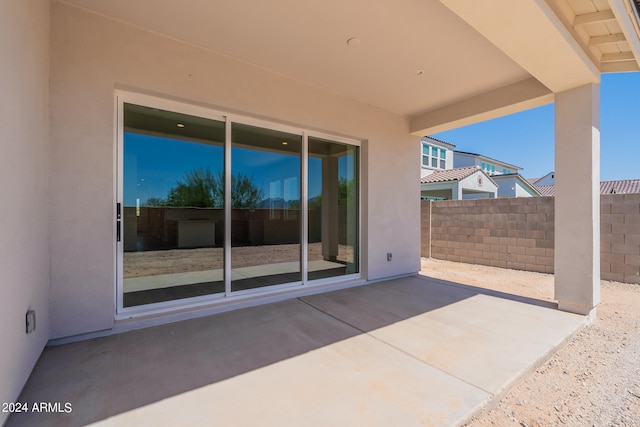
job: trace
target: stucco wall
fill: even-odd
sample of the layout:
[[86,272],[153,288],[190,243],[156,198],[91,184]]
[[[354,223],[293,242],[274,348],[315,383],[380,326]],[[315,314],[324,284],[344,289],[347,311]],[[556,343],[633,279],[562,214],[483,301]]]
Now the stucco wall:
[[[454,261],[541,272],[554,273],[554,197],[533,197],[492,200],[422,202],[422,256]],[[630,283],[640,283],[640,194],[601,195],[600,212],[601,242],[600,261],[601,279],[612,280]]]
[[516,197],[538,197],[534,192],[527,187],[516,181],[515,187],[516,189]]
[[[494,196],[499,188],[486,176],[486,175],[479,171],[478,171],[460,181],[460,185],[467,190],[472,190],[480,192],[491,192]],[[479,177],[481,177],[481,180],[479,181]]]
[[474,157],[458,153],[454,153],[453,158],[453,167],[455,168],[471,166],[475,166],[476,164],[476,158]]
[[[0,157],[0,199],[2,203],[0,222],[3,228],[0,249],[0,279],[2,294],[0,298],[0,341],[2,345],[0,353],[0,402],[15,402],[32,369],[49,337],[49,267],[47,190],[48,174],[48,132],[49,26],[49,0],[3,0],[0,4],[0,64],[0,121],[0,140],[3,148]],[[28,309],[36,310],[36,331],[27,335],[25,331],[25,316]],[[0,426],[9,414],[0,412]]]
[[[111,328],[114,315],[114,202],[115,194],[114,89],[129,89],[213,107],[218,110],[263,118],[309,129],[319,130],[362,140],[362,242],[363,272],[369,280],[419,271],[419,199],[419,138],[409,135],[407,120],[387,112],[220,55],[59,3],[52,5],[51,119],[52,169],[51,189],[55,196],[51,205],[52,241],[52,310],[53,338]],[[393,252],[393,261],[387,263],[386,252]]]

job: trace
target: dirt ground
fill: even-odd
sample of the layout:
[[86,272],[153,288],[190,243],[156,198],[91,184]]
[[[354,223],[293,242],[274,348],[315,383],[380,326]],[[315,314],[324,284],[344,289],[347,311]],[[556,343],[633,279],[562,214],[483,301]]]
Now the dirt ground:
[[[520,426],[524,427],[547,426],[640,426],[640,285],[602,281],[602,301],[597,309],[597,320],[585,328],[531,375],[513,388],[492,408],[485,408],[465,426]],[[450,262],[422,258],[422,273],[436,278],[533,298],[553,301],[553,275]]]

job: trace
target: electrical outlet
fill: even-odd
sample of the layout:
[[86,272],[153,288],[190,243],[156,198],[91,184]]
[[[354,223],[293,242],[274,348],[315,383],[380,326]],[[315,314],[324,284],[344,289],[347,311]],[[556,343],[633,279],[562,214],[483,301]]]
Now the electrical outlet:
[[387,261],[392,261],[392,253],[387,253]]
[[26,333],[28,334],[34,331],[35,331],[36,325],[36,315],[34,310],[28,310],[26,314]]

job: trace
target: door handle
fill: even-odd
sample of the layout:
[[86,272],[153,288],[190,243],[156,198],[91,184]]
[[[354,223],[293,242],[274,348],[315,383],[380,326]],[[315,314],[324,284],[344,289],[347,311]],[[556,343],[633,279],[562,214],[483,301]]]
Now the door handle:
[[121,237],[121,216],[122,218],[121,211],[121,203],[117,203],[116,206],[116,241],[120,243]]

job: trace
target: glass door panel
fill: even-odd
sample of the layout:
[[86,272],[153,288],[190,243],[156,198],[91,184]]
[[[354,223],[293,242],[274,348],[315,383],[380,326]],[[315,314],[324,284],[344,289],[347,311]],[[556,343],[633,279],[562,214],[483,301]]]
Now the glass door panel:
[[358,172],[359,147],[313,137],[309,137],[308,142],[308,279],[312,280],[351,274],[359,272],[358,238],[359,222],[359,193]]
[[123,306],[128,307],[224,292],[224,168],[225,122],[124,103],[124,112],[122,200],[123,294]]
[[302,136],[243,124],[232,123],[231,177],[231,291],[238,291],[285,283],[301,281],[301,222],[300,213]]

